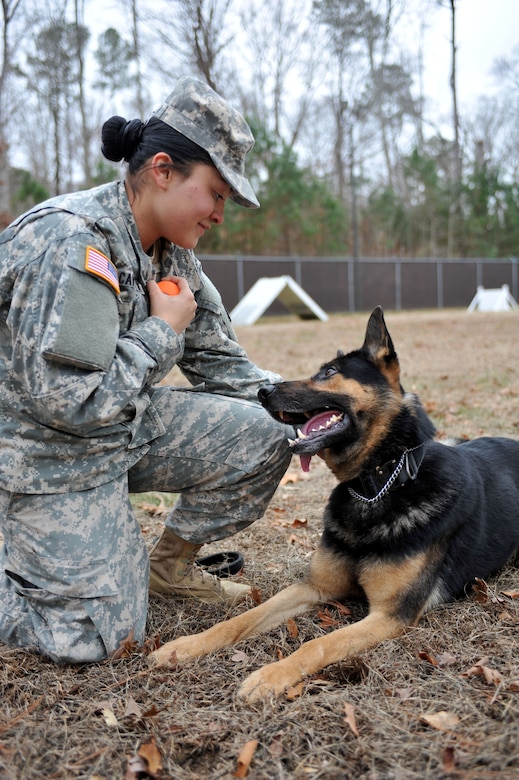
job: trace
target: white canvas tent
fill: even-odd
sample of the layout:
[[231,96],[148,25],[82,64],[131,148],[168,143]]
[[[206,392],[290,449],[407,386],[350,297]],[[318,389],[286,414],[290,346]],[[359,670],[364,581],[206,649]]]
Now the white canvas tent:
[[231,312],[231,318],[234,325],[250,325],[255,323],[274,301],[278,300],[292,313],[303,319],[318,319],[324,321],[328,321],[328,316],[308,294],[288,275],[277,277],[265,277],[258,279],[242,299]]
[[504,284],[501,288],[490,289],[486,289],[482,286],[478,286],[477,291],[468,308],[467,312],[480,311],[484,311],[489,312],[514,310],[519,308],[517,303],[511,294],[508,285]]

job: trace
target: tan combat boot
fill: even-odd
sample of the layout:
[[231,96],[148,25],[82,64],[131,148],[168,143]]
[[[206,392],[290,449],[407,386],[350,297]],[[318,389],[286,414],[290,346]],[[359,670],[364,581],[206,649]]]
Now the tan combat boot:
[[192,597],[206,603],[223,602],[233,602],[245,596],[251,592],[251,586],[226,579],[220,579],[206,572],[195,563],[195,558],[202,545],[197,545],[179,538],[170,530],[165,528],[161,536],[150,551],[150,581],[149,588],[151,594],[161,594],[179,597]]

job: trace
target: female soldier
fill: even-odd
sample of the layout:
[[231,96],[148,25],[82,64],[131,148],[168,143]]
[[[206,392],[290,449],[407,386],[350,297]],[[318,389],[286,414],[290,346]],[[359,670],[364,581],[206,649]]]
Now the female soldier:
[[[150,560],[129,502],[129,492],[156,490],[181,494],[151,555],[151,591],[209,601],[234,600],[251,589],[245,584],[209,576],[196,566],[195,557],[202,544],[232,535],[261,516],[291,458],[284,428],[269,418],[255,398],[260,385],[278,378],[254,366],[239,345],[220,298],[192,251],[205,231],[222,223],[227,198],[251,209],[259,205],[244,172],[244,161],[255,140],[243,118],[206,85],[186,76],[147,122],[111,117],[102,128],[103,153],[109,160],[128,162],[126,180],[48,200],[19,218],[0,237],[0,523],[6,540],[0,552],[0,639],[8,644],[36,650],[58,661],[81,662],[105,659],[129,636],[144,641]],[[177,364],[194,387],[178,388],[158,384]],[[164,276],[177,281],[180,293],[171,298],[156,285]]]

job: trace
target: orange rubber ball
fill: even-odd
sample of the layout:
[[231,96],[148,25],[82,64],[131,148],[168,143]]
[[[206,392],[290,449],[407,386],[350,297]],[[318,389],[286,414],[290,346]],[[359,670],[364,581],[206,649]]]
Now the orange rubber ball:
[[159,288],[165,293],[172,296],[178,295],[180,291],[179,287],[177,283],[169,279],[164,279],[158,282]]

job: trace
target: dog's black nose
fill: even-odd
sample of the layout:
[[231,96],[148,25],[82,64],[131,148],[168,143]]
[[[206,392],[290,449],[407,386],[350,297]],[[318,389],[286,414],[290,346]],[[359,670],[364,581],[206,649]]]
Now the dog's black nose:
[[275,391],[275,385],[269,384],[260,388],[258,392],[258,399],[264,406],[268,400],[269,396]]

